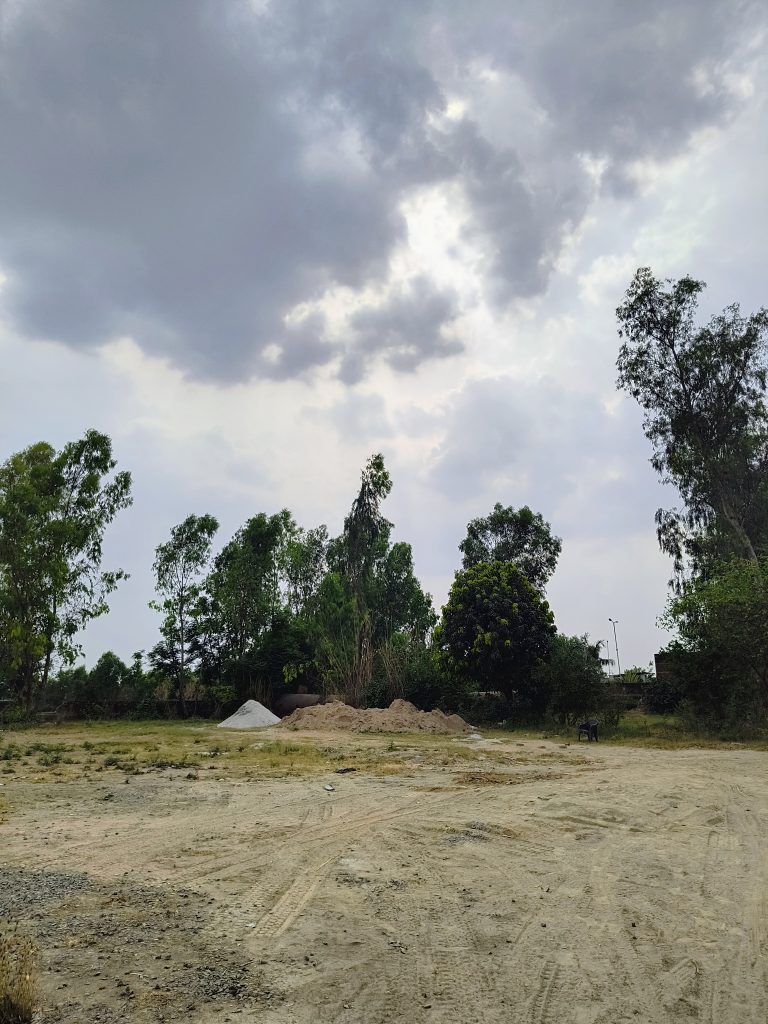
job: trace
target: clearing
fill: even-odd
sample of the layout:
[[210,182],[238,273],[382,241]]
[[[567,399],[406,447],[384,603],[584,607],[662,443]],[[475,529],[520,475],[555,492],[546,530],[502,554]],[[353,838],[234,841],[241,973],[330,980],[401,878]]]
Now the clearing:
[[134,723],[56,727],[6,735],[0,746],[0,916],[20,919],[41,948],[40,1024],[239,1021],[284,1024],[377,1024],[384,1022],[544,1024],[643,1024],[692,1019],[713,1024],[764,1024],[768,1016],[768,754],[753,750],[654,750],[538,739],[288,733],[279,729],[225,735],[207,724]]

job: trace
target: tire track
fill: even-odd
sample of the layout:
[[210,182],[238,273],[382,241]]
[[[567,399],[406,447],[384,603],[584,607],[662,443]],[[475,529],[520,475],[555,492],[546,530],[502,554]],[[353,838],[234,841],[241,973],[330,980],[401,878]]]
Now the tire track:
[[561,968],[556,962],[550,960],[544,963],[539,976],[538,987],[532,999],[528,1019],[531,1024],[550,1024],[555,1019],[551,1014],[553,996],[557,990]]
[[275,938],[281,935],[298,919],[310,902],[316,891],[325,878],[327,866],[337,858],[335,854],[304,874],[296,878],[274,905],[260,920],[252,932],[252,937],[260,939]]

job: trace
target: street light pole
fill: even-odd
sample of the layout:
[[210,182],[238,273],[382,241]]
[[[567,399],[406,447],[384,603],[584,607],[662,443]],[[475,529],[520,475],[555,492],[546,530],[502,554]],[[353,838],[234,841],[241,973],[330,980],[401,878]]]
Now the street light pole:
[[609,622],[611,622],[613,626],[614,638],[617,657],[617,662],[618,674],[621,675],[621,671],[619,650],[617,638],[616,627],[618,624],[618,620],[614,620],[609,617]]

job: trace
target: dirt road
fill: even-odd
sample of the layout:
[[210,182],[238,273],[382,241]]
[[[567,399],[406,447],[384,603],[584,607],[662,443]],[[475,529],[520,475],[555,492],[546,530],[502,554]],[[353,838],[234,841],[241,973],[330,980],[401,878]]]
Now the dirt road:
[[535,741],[494,745],[507,761],[460,760],[457,741],[445,739],[445,765],[411,763],[402,775],[371,777],[356,773],[262,780],[180,770],[95,781],[36,782],[8,779],[1,791],[10,798],[12,812],[0,832],[0,911],[27,917],[43,951],[41,1021],[267,1021],[279,1024],[377,1024],[384,1022],[583,1024],[696,1020],[712,1024],[766,1024],[768,1010],[768,754],[753,751],[637,750]]

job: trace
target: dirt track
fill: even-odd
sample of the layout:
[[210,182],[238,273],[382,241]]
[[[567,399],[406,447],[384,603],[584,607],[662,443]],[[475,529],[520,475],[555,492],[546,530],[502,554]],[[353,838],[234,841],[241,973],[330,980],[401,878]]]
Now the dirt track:
[[[427,767],[415,763],[404,776],[323,775],[297,779],[242,781],[214,771],[189,780],[184,772],[55,784],[5,781],[14,813],[0,829],[0,886],[17,890],[17,913],[29,895],[44,955],[42,1021],[266,1021],[282,1024],[374,1024],[385,1021],[529,1024],[641,1024],[691,1019],[713,1024],[764,1024],[768,1017],[768,754],[751,751],[673,751],[569,746],[534,740],[506,745],[519,762]],[[52,879],[64,879],[49,897],[31,898]],[[85,872],[84,888],[67,889],[66,878]]]

